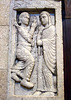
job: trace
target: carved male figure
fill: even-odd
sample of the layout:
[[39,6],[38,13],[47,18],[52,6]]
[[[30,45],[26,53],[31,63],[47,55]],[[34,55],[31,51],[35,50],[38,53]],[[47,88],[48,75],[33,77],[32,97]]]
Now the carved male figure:
[[[42,72],[38,71],[39,73],[37,74],[39,74],[38,78],[38,82],[37,85],[38,83],[37,93],[36,91],[34,95],[45,95],[47,96],[49,92],[51,95],[54,95],[54,92],[56,92],[56,89],[54,87],[53,75],[55,75],[56,65],[56,51],[55,40],[56,42],[55,37],[55,29],[54,25],[51,24],[51,18],[49,13],[45,11],[43,11],[42,13],[41,11],[40,17],[41,25],[38,30],[39,30],[38,35],[37,43],[38,47],[39,62],[40,63],[40,60],[42,62],[41,67],[40,65],[39,63],[38,67],[38,70],[42,70],[40,71]],[[39,65],[40,66],[40,67],[39,69]],[[41,84],[43,85],[40,85]]]
[[[31,26],[29,26],[29,22],[30,18],[29,14],[26,12],[24,12],[20,14],[19,19],[19,24],[20,24],[22,25],[18,25],[16,22],[15,26],[17,30],[17,41],[16,56],[17,62],[14,66],[12,70],[12,80],[13,78],[16,82],[20,82],[21,85],[27,88],[33,88],[34,84],[33,86],[33,83],[30,82],[30,78],[34,67],[34,63],[35,63],[34,59],[31,53],[31,45],[33,37],[34,32],[36,27],[36,21],[35,19]],[[22,74],[23,73],[25,74]]]

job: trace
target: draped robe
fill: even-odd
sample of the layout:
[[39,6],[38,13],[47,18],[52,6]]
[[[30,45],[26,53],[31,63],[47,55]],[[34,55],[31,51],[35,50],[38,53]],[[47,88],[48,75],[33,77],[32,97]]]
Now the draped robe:
[[43,91],[54,92],[57,90],[54,88],[54,84],[53,75],[55,74],[56,68],[56,45],[55,40],[56,42],[55,35],[55,27],[56,26],[52,25],[47,26],[46,24],[46,27],[41,26],[40,28],[39,26],[38,38],[39,40],[39,37],[42,42],[42,52],[41,59],[39,56],[40,61],[39,59],[39,62],[41,61],[42,64],[39,63],[38,65],[38,78],[37,76],[38,79],[37,85],[38,84],[37,90],[39,91]]

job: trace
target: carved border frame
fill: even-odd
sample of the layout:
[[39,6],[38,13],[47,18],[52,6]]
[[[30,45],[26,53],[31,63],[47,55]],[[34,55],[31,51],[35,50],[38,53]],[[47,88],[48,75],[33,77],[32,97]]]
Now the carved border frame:
[[[40,0],[30,1],[31,0],[27,1],[29,0],[19,1],[21,0],[17,1],[13,0],[11,1],[10,12],[10,25],[9,40],[9,50],[8,65],[8,93],[7,100],[31,100],[29,99],[34,100],[64,100],[64,80],[63,65],[63,41],[62,26],[62,21],[61,6],[61,1],[55,1],[51,0],[53,1]],[[13,24],[16,19],[15,20],[16,16],[16,12],[17,14],[16,10],[21,9],[36,9],[39,8],[37,9],[46,8],[55,9],[56,26],[56,39],[57,43],[56,41],[57,57],[57,83],[58,95],[53,97],[44,97],[40,96],[42,97],[38,96],[39,97],[35,96],[37,97],[31,96],[22,96],[14,95],[14,81],[11,80],[11,68],[13,65],[13,63],[15,59],[15,53],[16,51],[15,46],[16,48],[15,40],[16,38],[15,29],[13,25]]]

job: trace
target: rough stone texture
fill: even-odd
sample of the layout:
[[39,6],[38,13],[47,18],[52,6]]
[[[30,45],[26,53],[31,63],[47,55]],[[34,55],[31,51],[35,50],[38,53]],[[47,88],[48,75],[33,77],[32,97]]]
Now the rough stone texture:
[[0,71],[0,100],[6,100],[7,94],[7,71],[1,70]]
[[7,72],[8,60],[8,44],[9,38],[8,40],[9,30],[9,25],[8,27],[9,23],[9,14],[10,0],[0,0],[0,100],[7,100],[7,76],[8,72],[7,74],[8,70]]
[[7,69],[8,57],[8,38],[9,30],[8,26],[0,26],[0,59],[1,57],[0,62],[0,69]]
[[0,0],[0,25],[9,25],[9,14],[10,4],[10,0]]
[[[7,94],[7,92],[10,92],[10,91],[6,91],[8,90],[7,87],[8,81],[7,83],[7,78],[8,70],[7,72],[8,60],[8,42],[9,26],[9,21],[10,15],[9,17],[10,10],[9,12],[10,6],[10,1],[12,0],[0,0],[0,100],[59,100],[64,100],[64,90],[62,89],[64,89],[63,85],[64,87],[63,81],[63,77],[61,76],[65,75],[63,73],[63,68],[60,66],[63,66],[63,61],[60,63],[59,61],[64,57],[60,56],[63,52],[62,49],[62,45],[59,45],[63,43],[62,42],[60,43],[61,38],[62,40],[62,34],[61,36],[62,32],[62,29],[63,28],[59,27],[59,23],[60,25],[61,26],[61,21],[63,20],[60,20],[61,16],[61,12],[60,10],[61,8],[58,9],[59,6],[60,7],[61,7],[61,3],[58,4],[56,1],[56,4],[53,6],[52,7],[53,3],[53,2],[52,3],[50,1],[53,1],[55,0],[45,0],[50,2],[48,5],[50,6],[49,4],[51,3],[51,7],[52,9],[55,5],[55,8],[59,10],[57,10],[57,18],[59,18],[55,21],[57,21],[57,27],[58,31],[55,33],[61,33],[60,36],[58,35],[57,34],[58,40],[60,44],[58,44],[58,46],[59,52],[58,50],[59,55],[57,59],[58,59],[58,63],[56,63],[60,65],[57,67],[60,67],[58,71],[58,96],[54,97],[49,98],[51,97],[46,98],[48,97],[30,97],[32,96],[28,97],[22,96],[18,96],[11,94],[13,96],[10,96],[9,94],[9,93]],[[34,0],[20,0],[21,1],[26,1],[24,2],[33,1],[34,3]],[[12,82],[11,84],[11,91],[14,89],[12,87]],[[9,95],[9,98],[7,99],[6,98],[7,96],[8,95]],[[38,1],[39,6],[38,6],[39,8],[40,4]],[[27,8],[29,8],[33,6],[28,7],[27,5]],[[43,0],[38,0],[41,1],[45,1]],[[15,0],[18,1],[19,1],[19,0]],[[59,15],[60,13],[60,17]],[[60,29],[61,31],[59,31]],[[10,36],[9,38],[11,38]],[[60,46],[60,50],[59,48]]]
[[[59,1],[49,0],[51,1],[45,0],[43,0],[39,1],[41,0],[37,1],[39,0],[33,1],[35,0],[29,0],[29,3],[28,0],[24,0],[24,3],[23,0],[19,1],[20,0],[15,0],[15,2],[12,2],[11,13],[10,28],[11,26],[10,35],[10,42],[9,42],[10,44],[9,51],[13,51],[11,52],[9,52],[9,74],[8,72],[9,77],[8,78],[10,82],[11,80],[11,82],[9,85],[8,83],[9,89],[8,97],[12,99],[12,98],[16,100],[17,100],[18,95],[20,97],[22,98],[20,99],[27,100],[31,100],[29,99],[37,100],[35,99],[40,100],[41,98],[41,100],[45,99],[45,100],[49,99],[47,100],[64,100],[64,88],[63,81],[64,83],[63,76],[63,48],[62,33],[62,23],[61,8],[61,1],[57,2]],[[13,27],[14,21],[15,19],[16,21],[16,14],[17,14],[16,10],[20,10],[23,9],[23,12],[25,8],[27,10],[25,11],[30,11],[30,9],[39,13],[40,14],[36,8],[38,9],[42,9],[47,8],[48,11],[49,7],[51,9],[55,9],[55,20],[56,24],[55,22],[56,30],[56,48],[57,52],[56,50],[57,62],[57,91],[58,89],[57,94],[56,96],[49,97],[51,96],[47,97],[47,95],[43,97],[42,96],[40,97],[39,95],[39,97],[35,95],[36,96],[32,96],[28,95],[26,96],[21,94],[26,92],[22,91],[25,90],[26,89],[21,88],[22,92],[21,90],[20,92],[20,86],[19,84],[15,84],[15,83],[11,78],[11,69],[14,64],[15,58],[15,47],[16,49],[15,43],[16,45],[15,40],[15,36],[16,30],[15,32],[15,27]],[[31,90],[27,90],[27,92],[29,91]],[[12,95],[12,97],[9,96]],[[17,86],[18,88],[15,87]],[[13,9],[14,7],[14,11]],[[12,36],[12,40],[11,38]],[[41,85],[41,82],[40,83]],[[27,98],[28,97],[30,98]]]

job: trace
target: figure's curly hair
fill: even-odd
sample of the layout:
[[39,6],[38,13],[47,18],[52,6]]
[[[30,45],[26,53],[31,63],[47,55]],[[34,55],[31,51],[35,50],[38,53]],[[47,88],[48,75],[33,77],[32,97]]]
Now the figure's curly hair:
[[27,14],[29,17],[29,13],[27,12],[22,12],[19,17],[19,24],[21,24],[21,21],[22,17],[26,17]]

